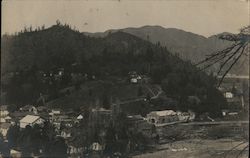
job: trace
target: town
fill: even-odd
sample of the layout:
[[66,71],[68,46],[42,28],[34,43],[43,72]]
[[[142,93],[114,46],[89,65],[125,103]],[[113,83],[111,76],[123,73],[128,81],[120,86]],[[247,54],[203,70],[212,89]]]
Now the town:
[[[197,125],[208,130],[210,126],[220,127],[221,126],[231,131],[229,135],[237,135],[243,137],[248,137],[247,130],[248,121],[243,118],[248,103],[245,100],[243,93],[243,84],[242,80],[237,79],[237,83],[235,79],[226,79],[219,89],[223,92],[228,103],[228,108],[222,109],[220,118],[211,118],[208,114],[204,113],[198,116],[192,110],[184,111],[176,111],[172,109],[166,109],[151,111],[145,115],[131,113],[123,110],[125,106],[135,102],[141,101],[153,105],[153,101],[163,97],[161,88],[155,90],[150,87],[145,88],[153,95],[140,95],[136,98],[122,101],[111,101],[109,106],[104,106],[101,104],[95,104],[95,106],[82,106],[76,109],[68,109],[56,108],[46,103],[45,97],[41,95],[37,101],[37,103],[43,106],[31,105],[26,105],[22,106],[18,109],[8,105],[0,105],[0,116],[1,122],[0,126],[1,138],[1,151],[2,155],[8,155],[12,157],[17,157],[30,156],[34,157],[60,155],[63,157],[88,157],[109,155],[114,157],[131,156],[136,153],[151,150],[157,150],[157,146],[161,144],[165,144],[177,139],[183,139],[179,132],[188,128],[185,127]],[[122,82],[129,86],[144,86],[150,84],[150,78],[145,75],[140,75],[134,71],[128,73],[127,79]],[[63,74],[63,69],[55,74],[51,73],[48,75],[58,80]],[[97,82],[96,78],[89,80],[86,73],[81,81],[84,80],[84,84],[91,82]],[[76,88],[71,88],[69,93],[69,88],[63,91],[69,95],[78,89]],[[54,145],[55,151],[51,151],[45,147],[50,143]],[[172,133],[173,128],[179,128],[182,126],[186,128]],[[190,97],[194,104],[198,98],[190,95]],[[43,142],[45,137],[49,137],[48,143]],[[45,73],[42,78],[48,80]]]
[[33,1],[29,0],[3,0],[1,7],[3,8],[1,37],[0,120],[0,158],[245,158],[249,157],[249,38],[250,29],[249,20],[249,0],[221,1],[201,0],[164,1],[142,0],[137,1],[115,0],[89,1],[41,0]]

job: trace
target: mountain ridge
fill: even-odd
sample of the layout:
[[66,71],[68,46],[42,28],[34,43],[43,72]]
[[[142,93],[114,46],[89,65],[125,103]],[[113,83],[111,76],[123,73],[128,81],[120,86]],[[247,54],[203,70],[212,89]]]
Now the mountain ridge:
[[[113,29],[102,32],[95,33],[91,33],[83,32],[83,34],[93,37],[104,37],[113,32],[122,31],[136,36],[150,42],[155,44],[159,43],[161,45],[166,47],[170,52],[174,54],[178,54],[183,60],[189,60],[194,64],[206,58],[207,55],[211,54],[224,49],[229,46],[231,42],[219,39],[219,36],[225,34],[233,34],[228,32],[223,32],[219,34],[210,36],[211,37],[206,37],[201,35],[190,32],[175,28],[165,28],[161,26],[157,25],[146,25],[141,27],[131,27],[120,29]],[[248,74],[248,68],[249,62],[242,57],[236,67],[237,68],[232,68],[231,73],[238,74]],[[208,70],[214,72],[218,71],[220,64],[215,64]],[[243,67],[241,68],[239,72],[239,67]]]

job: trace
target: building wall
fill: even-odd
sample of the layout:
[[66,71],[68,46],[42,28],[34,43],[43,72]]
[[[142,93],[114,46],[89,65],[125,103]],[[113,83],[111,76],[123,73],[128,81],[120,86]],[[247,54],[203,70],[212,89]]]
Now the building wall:
[[25,122],[20,122],[20,128],[24,128],[28,125],[30,124]]

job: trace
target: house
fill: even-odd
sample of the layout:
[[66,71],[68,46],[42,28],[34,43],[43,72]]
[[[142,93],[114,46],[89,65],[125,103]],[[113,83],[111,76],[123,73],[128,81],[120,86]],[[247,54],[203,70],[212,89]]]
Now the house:
[[60,76],[62,76],[64,73],[64,68],[60,68],[57,70],[57,74]]
[[0,117],[0,123],[6,123],[4,122],[10,123],[11,121],[11,117],[9,116],[5,116],[7,117]]
[[22,155],[21,151],[16,150],[12,149],[10,151],[10,157],[13,158],[21,158],[22,156]]
[[158,124],[170,123],[171,122],[179,121],[178,117],[176,112],[172,110],[164,110],[162,111],[153,111],[148,114],[147,115],[147,120],[149,123]]
[[83,119],[83,115],[81,114],[77,116],[77,120],[82,120]]
[[94,142],[91,146],[92,151],[101,151],[105,148],[97,142]]
[[65,114],[61,114],[59,115],[52,115],[50,119],[50,120],[57,130],[61,130],[60,129],[63,124],[64,126],[69,128],[72,127],[74,122],[72,117],[69,116]]
[[62,112],[61,111],[60,109],[53,109],[50,111],[52,112],[48,114],[52,115],[58,115]]
[[[70,155],[74,155],[72,157],[76,155],[81,155],[84,151],[84,147],[78,147],[74,145],[68,144],[67,154],[68,153]],[[82,156],[77,156],[80,157]]]
[[223,93],[225,98],[226,98],[228,104],[227,109],[230,111],[235,111],[239,112],[248,107],[245,107],[245,105],[249,105],[248,96],[249,95],[247,92],[248,90],[247,86],[245,86],[243,81],[236,79],[238,80],[232,79],[228,79],[224,82],[222,83],[219,90]]
[[132,71],[128,73],[130,79],[130,83],[136,83],[141,82],[142,78],[140,75],[138,75],[136,71]]
[[136,83],[141,82],[141,78],[142,79],[138,74],[138,76],[130,78],[130,82],[132,83]]
[[226,92],[225,91],[224,96],[226,99],[233,98],[233,93],[231,92]]
[[68,138],[66,142],[68,147],[67,151],[68,155],[71,155],[68,157],[83,157],[83,155],[82,155],[85,150],[85,147],[80,145],[79,147],[78,141],[79,143],[79,138],[77,137],[71,137],[69,138]]
[[10,113],[10,117],[12,118],[11,121],[12,124],[19,124],[19,120],[20,120],[27,115],[33,115],[33,113],[31,112],[24,112],[20,111],[16,111],[12,113]]
[[178,118],[180,121],[184,121],[184,122],[188,121],[188,120],[190,116],[188,112],[183,112],[177,111],[177,114]]
[[0,123],[2,123],[6,122],[4,117],[0,117]]
[[182,112],[178,111],[176,112],[178,117],[178,120],[184,122],[193,121],[195,118],[195,113],[190,110],[187,111],[189,112]]
[[6,105],[1,105],[0,108],[0,118],[5,117],[9,114],[9,112],[7,108],[9,107]]
[[4,136],[2,137],[6,137],[8,131],[11,125],[10,123],[1,123],[0,126],[0,133]]
[[222,109],[222,116],[224,116],[228,115],[229,111],[228,109]]
[[20,108],[21,113],[22,112],[32,112],[34,114],[38,114],[37,108],[31,105],[26,105]]
[[71,137],[71,129],[69,128],[64,128],[66,129],[62,129],[60,135],[62,137],[65,139],[67,139]]
[[[4,122],[10,123],[11,122],[11,117],[10,116],[6,116],[6,117],[2,118],[4,120]],[[1,119],[1,118],[0,118]]]
[[19,121],[20,123],[20,128],[24,128],[28,125],[30,126],[34,126],[36,124],[41,125],[46,121],[39,116],[31,115],[27,115]]

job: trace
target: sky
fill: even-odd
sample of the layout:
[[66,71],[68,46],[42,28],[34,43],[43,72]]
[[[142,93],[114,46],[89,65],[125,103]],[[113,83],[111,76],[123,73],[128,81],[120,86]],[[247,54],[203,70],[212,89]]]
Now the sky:
[[102,32],[111,29],[117,29],[129,27],[140,27],[146,25],[158,25],[167,28],[176,28],[202,35],[207,37],[216,34],[224,32],[238,33],[240,28],[249,24],[249,0],[2,0],[2,34],[6,33],[11,34],[31,25],[34,27],[45,25],[46,28],[55,24],[57,19],[62,23],[67,23],[82,32]]

